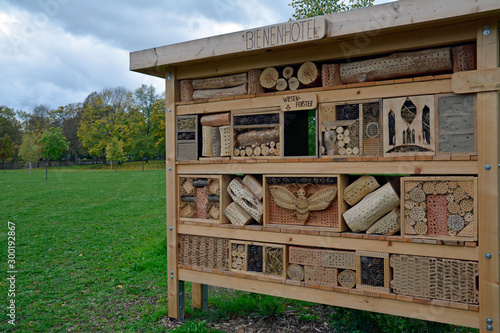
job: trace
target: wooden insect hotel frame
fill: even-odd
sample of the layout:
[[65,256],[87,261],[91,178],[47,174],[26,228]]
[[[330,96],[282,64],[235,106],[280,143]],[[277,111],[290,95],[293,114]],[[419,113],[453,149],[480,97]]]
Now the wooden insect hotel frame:
[[130,68],[134,71],[166,79],[166,107],[168,294],[169,317],[184,319],[184,281],[192,282],[193,307],[207,307],[207,285],[211,285],[314,302],[472,327],[500,333],[499,244],[499,113],[500,107],[499,28],[500,4],[497,0],[407,0],[269,26],[130,53]]

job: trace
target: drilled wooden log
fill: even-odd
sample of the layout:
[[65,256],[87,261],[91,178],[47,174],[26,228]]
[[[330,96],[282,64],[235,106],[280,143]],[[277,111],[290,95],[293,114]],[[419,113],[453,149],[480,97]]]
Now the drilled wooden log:
[[282,73],[284,78],[286,79],[290,79],[293,75],[294,73],[294,69],[290,66],[288,66],[284,68]]
[[231,113],[229,112],[224,112],[226,113],[221,113],[202,116],[200,119],[200,122],[202,126],[212,126],[216,127],[221,126],[229,126],[231,123]]
[[194,90],[218,89],[223,88],[227,88],[239,86],[247,83],[247,73],[241,73],[239,74],[230,75],[224,76],[207,78],[203,79],[197,79],[192,81],[192,85]]
[[328,87],[342,85],[342,82],[340,76],[340,64],[323,64],[322,67],[321,80],[322,78],[322,86],[324,87]]
[[331,156],[337,154],[337,149],[336,140],[337,138],[336,133],[333,129],[328,131],[324,132],[323,139],[324,137],[324,145],[326,149],[326,154]]
[[213,152],[212,141],[213,126],[202,126],[202,156],[211,157]]
[[283,91],[287,89],[288,85],[288,83],[286,79],[284,78],[279,78],[277,81],[275,89],[278,91]]
[[232,203],[228,205],[224,212],[225,215],[233,225],[245,225],[250,224],[253,220],[253,218],[242,208],[235,202],[232,202]]
[[227,188],[228,192],[233,200],[235,202],[242,208],[259,223],[262,223],[263,206],[261,202],[242,182],[239,178],[236,178],[230,182]]
[[246,146],[254,144],[260,144],[271,141],[279,141],[279,130],[275,128],[271,129],[261,130],[254,130],[242,133],[237,135],[237,139],[238,145],[242,146]]
[[261,154],[261,150],[260,146],[256,146],[253,150],[253,155],[256,156],[260,156]]
[[265,69],[264,69],[260,77],[260,83],[263,88],[271,90],[274,90],[277,82],[279,78],[279,74],[277,70],[273,67],[269,67]]
[[194,90],[192,84],[192,80],[181,80],[180,83],[180,94],[181,102],[188,102],[193,100],[193,94]]
[[215,157],[220,157],[221,155],[221,139],[220,132],[218,127],[212,127],[212,156]]
[[230,88],[213,89],[201,90],[195,90],[193,94],[193,100],[200,99],[206,99],[215,98],[228,97],[247,94],[247,84],[243,84],[238,86]]
[[476,44],[467,44],[465,45],[455,46],[451,48],[453,65],[453,72],[469,71],[477,69],[477,49]]
[[353,206],[361,200],[367,195],[373,191],[380,187],[380,186],[374,177],[368,175],[364,175],[344,189],[344,199],[349,205]]
[[316,64],[312,62],[304,62],[300,67],[297,73],[297,77],[300,82],[307,87],[311,87],[320,85],[321,81],[321,72]]
[[265,89],[261,86],[260,81],[260,77],[262,73],[262,70],[250,70],[248,73],[248,94],[255,94],[264,93]]
[[452,72],[451,52],[450,47],[435,49],[430,49],[414,52],[396,53],[389,56],[380,58],[341,64],[340,69],[340,75],[342,83],[346,84],[378,80],[395,79],[393,78],[448,72]]
[[300,82],[297,77],[291,77],[288,81],[288,86],[290,90],[297,90],[303,87],[301,83]]
[[367,196],[356,205],[344,213],[343,216],[350,229],[354,232],[361,232],[366,230],[375,222],[380,218],[395,208],[399,205],[399,198],[389,182],[387,184],[378,189]]
[[303,266],[296,264],[290,264],[287,270],[287,274],[289,278],[296,281],[300,281],[304,280],[304,275],[305,277]]
[[374,223],[371,227],[366,230],[366,234],[375,234],[392,235],[399,231],[400,231],[400,217],[399,208],[396,208],[380,219]]
[[263,188],[261,184],[254,176],[250,175],[246,175],[243,179],[242,181],[244,185],[248,187],[251,191],[259,200],[263,200]]

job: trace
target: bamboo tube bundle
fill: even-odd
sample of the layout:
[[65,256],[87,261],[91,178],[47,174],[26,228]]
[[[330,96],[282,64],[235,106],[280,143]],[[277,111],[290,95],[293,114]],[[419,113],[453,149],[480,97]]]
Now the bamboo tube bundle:
[[387,184],[381,187],[367,196],[356,205],[343,214],[345,220],[350,229],[354,232],[361,232],[366,230],[380,218],[395,208],[399,205],[399,198],[389,182]]

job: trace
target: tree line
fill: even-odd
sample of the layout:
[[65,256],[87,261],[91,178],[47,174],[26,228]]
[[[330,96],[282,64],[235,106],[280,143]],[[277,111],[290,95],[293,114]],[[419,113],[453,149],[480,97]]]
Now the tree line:
[[0,106],[0,159],[3,163],[4,173],[6,163],[16,159],[29,164],[31,173],[31,166],[41,160],[48,162],[63,159],[77,160],[83,158],[90,158],[118,162],[126,160],[147,160],[155,156],[165,156],[165,105],[163,94],[158,94],[153,86],[143,85],[133,91],[120,87],[110,88],[89,94],[83,102],[69,104],[52,109],[46,105],[37,105],[31,111],[15,110],[6,106]]

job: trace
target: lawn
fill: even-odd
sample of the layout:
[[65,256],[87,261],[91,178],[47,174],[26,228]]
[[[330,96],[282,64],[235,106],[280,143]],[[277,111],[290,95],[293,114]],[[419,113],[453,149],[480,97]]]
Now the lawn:
[[[91,168],[70,167],[50,169],[48,182],[44,178],[44,170],[34,170],[30,177],[26,170],[0,172],[0,233],[2,278],[0,282],[4,303],[1,307],[0,331],[46,332],[137,331],[153,332],[165,330],[156,321],[167,313],[167,299],[165,221],[165,170],[129,171],[87,171]],[[17,307],[16,326],[7,324],[7,243],[8,221],[16,223],[16,285],[15,300]]]
[[[165,332],[167,326],[167,264],[165,230],[165,162],[148,162],[143,172],[141,162],[120,164],[117,172],[112,172],[104,165],[51,168],[46,182],[44,169],[35,169],[30,177],[27,170],[0,172],[0,228],[1,268],[0,291],[3,295],[0,307],[0,332]],[[189,295],[191,285],[187,284],[186,307],[188,323],[179,332],[205,332],[221,321],[231,327],[234,322],[245,321],[247,326],[255,328],[265,324],[285,325],[292,321],[297,328],[315,323],[317,327],[348,332],[376,331],[381,332],[413,331],[418,332],[470,332],[468,329],[404,318],[351,310],[215,288],[210,291],[209,312],[191,311]],[[15,268],[8,267],[9,222],[15,224]],[[11,299],[16,300],[16,326],[8,324],[7,307]],[[9,297],[8,271],[15,269],[15,297]]]

